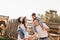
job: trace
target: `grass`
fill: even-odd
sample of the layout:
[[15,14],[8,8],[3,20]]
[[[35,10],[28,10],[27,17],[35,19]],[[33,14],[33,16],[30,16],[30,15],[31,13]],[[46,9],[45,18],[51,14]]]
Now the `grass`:
[[0,40],[13,40],[13,39],[6,36],[0,36]]

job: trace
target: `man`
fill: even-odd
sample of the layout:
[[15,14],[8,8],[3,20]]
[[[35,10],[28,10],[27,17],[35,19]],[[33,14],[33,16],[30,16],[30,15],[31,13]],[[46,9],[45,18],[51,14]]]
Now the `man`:
[[33,22],[36,28],[36,31],[38,31],[34,33],[38,34],[39,40],[48,40],[48,32],[46,31],[50,28],[44,23],[42,23],[44,28],[45,29],[42,29],[37,19],[34,19]]

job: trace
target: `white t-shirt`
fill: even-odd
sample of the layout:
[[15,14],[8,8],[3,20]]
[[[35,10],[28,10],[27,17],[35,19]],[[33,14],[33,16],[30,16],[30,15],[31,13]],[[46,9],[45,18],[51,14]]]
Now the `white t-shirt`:
[[[48,34],[46,30],[44,29],[43,31],[42,29],[40,25],[36,27],[37,33],[38,31],[38,35],[40,38],[47,37],[48,37]],[[45,26],[45,28],[46,28],[46,27]]]

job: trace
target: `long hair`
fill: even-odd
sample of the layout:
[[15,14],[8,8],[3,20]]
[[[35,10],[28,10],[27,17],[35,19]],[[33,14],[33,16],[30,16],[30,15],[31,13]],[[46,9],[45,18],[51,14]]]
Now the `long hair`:
[[22,23],[20,19],[22,18],[20,17],[17,19],[19,23]]
[[25,18],[27,17],[24,17],[22,21],[22,24],[24,24],[24,27],[27,28],[25,22]]

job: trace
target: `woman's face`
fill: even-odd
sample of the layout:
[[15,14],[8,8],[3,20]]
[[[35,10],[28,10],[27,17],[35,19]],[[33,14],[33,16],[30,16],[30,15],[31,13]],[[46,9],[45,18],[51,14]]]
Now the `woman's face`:
[[26,17],[24,21],[27,22],[27,18]]

